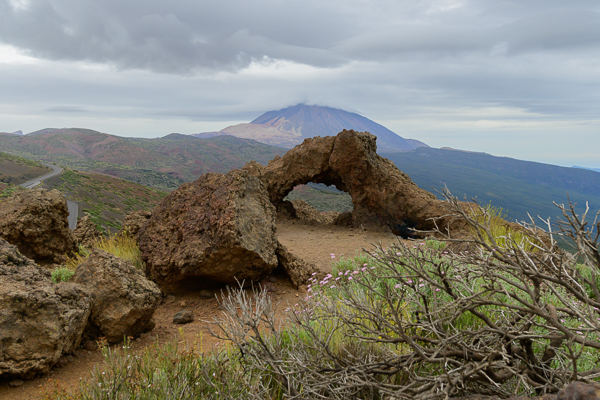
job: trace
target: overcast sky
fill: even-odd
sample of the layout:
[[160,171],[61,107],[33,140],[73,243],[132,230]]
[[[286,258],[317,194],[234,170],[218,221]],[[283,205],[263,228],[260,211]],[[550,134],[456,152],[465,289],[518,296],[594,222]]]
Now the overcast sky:
[[155,137],[175,132],[192,133],[219,130],[235,123],[248,122],[264,112],[300,103],[326,105],[358,113],[385,126],[404,137],[418,139],[434,147],[450,147],[567,166],[578,165],[600,168],[600,2],[571,0],[474,1],[434,0],[218,0],[0,0],[0,130],[29,132],[48,127],[82,127],[122,136]]

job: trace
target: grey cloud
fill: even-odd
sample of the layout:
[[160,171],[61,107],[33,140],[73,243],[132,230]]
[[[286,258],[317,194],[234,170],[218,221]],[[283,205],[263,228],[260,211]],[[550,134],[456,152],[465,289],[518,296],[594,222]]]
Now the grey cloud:
[[78,113],[87,112],[89,111],[84,108],[76,106],[57,106],[49,108],[48,107],[45,111],[47,112],[56,113]]

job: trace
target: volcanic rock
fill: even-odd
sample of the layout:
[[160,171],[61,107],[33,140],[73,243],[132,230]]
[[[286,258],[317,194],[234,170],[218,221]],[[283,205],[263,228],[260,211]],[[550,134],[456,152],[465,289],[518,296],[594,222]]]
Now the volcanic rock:
[[260,281],[277,266],[275,226],[275,210],[261,181],[247,172],[239,170],[233,170],[226,174],[208,173],[191,183],[184,184],[165,198],[153,211],[151,217],[138,234],[138,243],[147,267],[146,273],[165,290],[174,291],[185,289],[203,289],[219,283],[236,285],[240,282]]
[[33,189],[19,192],[4,201],[0,201],[0,237],[17,246],[20,252],[39,263],[59,263],[64,262],[66,253],[75,250],[75,240],[68,224],[68,211],[66,199],[58,190]]
[[95,223],[91,219],[89,215],[87,215],[82,218],[78,220],[77,225],[73,233],[76,240],[77,244],[83,246],[87,248],[91,248],[94,242],[95,242],[102,237],[101,233],[97,228]]
[[151,212],[143,210],[139,211],[133,212],[127,215],[122,225],[122,230],[118,233],[122,234],[126,232],[135,237],[138,233],[143,225],[148,221],[151,215]]
[[285,271],[293,285],[297,288],[301,285],[306,283],[313,272],[317,270],[316,265],[301,259],[288,251],[286,247],[278,241],[277,244],[277,248],[276,252],[279,265]]
[[296,199],[291,201],[282,201],[277,209],[278,213],[278,217],[281,217],[289,219],[295,219],[303,221],[308,224],[324,224],[329,222],[320,212],[303,200],[299,199]]
[[144,332],[162,298],[162,294],[158,287],[144,276],[143,272],[135,268],[131,262],[119,258],[98,248],[94,248],[88,259],[77,267],[71,281],[79,284],[86,288],[92,295],[91,312],[88,325],[86,326],[85,335],[87,339],[92,339],[104,336],[109,343],[121,342],[127,336],[134,337]]
[[58,361],[62,354],[74,351],[80,344],[83,331],[90,313],[90,296],[85,290],[74,284],[62,282],[57,284],[52,283],[50,271],[40,267],[20,253],[16,247],[0,238],[0,376],[29,379],[38,374],[48,373],[51,367]]
[[178,312],[173,316],[173,323],[176,324],[186,324],[192,322],[193,322],[194,318],[192,311],[188,310],[182,310]]
[[[412,229],[429,230],[435,228],[432,219],[450,214],[447,203],[439,200],[432,194],[420,188],[391,162],[376,153],[376,137],[366,132],[359,132],[344,130],[336,136],[310,138],[289,151],[282,157],[275,157],[266,167],[254,162],[248,163],[243,169],[260,179],[266,186],[271,202],[278,208],[284,198],[295,186],[312,182],[333,185],[351,195],[354,206],[352,214],[352,222],[355,227],[373,225],[388,226],[396,235],[411,236]],[[442,230],[448,226],[454,231],[464,231],[467,223],[452,217],[443,217],[437,221]]]

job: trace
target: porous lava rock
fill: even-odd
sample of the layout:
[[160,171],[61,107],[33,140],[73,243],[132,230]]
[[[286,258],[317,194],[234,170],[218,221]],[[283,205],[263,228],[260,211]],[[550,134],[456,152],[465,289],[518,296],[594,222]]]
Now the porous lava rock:
[[102,237],[102,233],[98,230],[95,223],[91,219],[89,215],[87,215],[82,218],[78,220],[77,225],[73,233],[77,244],[85,247],[89,249],[92,247],[93,243],[100,239]]
[[146,273],[166,291],[199,290],[219,283],[233,285],[242,282],[259,281],[271,273],[278,264],[276,253],[277,241],[275,234],[275,209],[262,182],[245,171],[233,170],[226,174],[210,173],[204,175],[194,182],[181,185],[178,189],[170,194],[154,209],[148,222],[142,226],[137,238],[143,259],[147,267]]
[[300,199],[294,199],[296,200],[288,201],[284,200],[277,209],[278,214],[278,218],[291,219],[300,220],[308,224],[324,224],[332,221],[334,218],[328,219],[305,201]]
[[127,215],[122,225],[122,228],[119,233],[123,234],[127,233],[134,237],[137,235],[141,228],[149,219],[151,215],[150,211],[141,210],[139,211],[133,212]]
[[[247,164],[243,169],[260,179],[266,186],[270,200],[277,207],[282,203],[284,198],[295,186],[312,182],[333,185],[351,195],[354,206],[352,214],[352,222],[354,226],[371,225],[389,226],[396,235],[411,236],[411,229],[428,230],[435,228],[432,219],[450,214],[447,203],[439,200],[432,194],[420,188],[391,162],[376,153],[376,137],[366,132],[359,132],[344,130],[336,136],[318,137],[305,139],[303,143],[290,150],[282,157],[276,157],[265,167],[253,161]],[[463,231],[467,228],[464,222],[452,217],[443,217],[437,221],[442,229],[448,226],[454,231]]]
[[146,331],[149,323],[162,298],[162,293],[155,283],[147,279],[142,271],[136,269],[130,261],[126,261],[98,248],[94,248],[88,259],[77,267],[71,281],[85,287],[92,296],[90,318],[85,330],[85,339],[91,339],[104,336],[109,343],[123,342],[124,337],[134,337]]
[[34,189],[19,192],[0,202],[0,237],[17,247],[21,253],[39,263],[60,263],[65,261],[65,254],[75,249],[75,239],[69,228],[67,203],[63,194],[57,190]]
[[290,279],[291,283],[297,288],[306,283],[313,272],[317,271],[317,267],[312,263],[303,260],[287,250],[285,246],[278,241],[277,244],[277,248],[276,252],[279,266],[282,268]]
[[80,344],[83,331],[90,313],[90,296],[84,289],[70,282],[52,283],[50,272],[21,254],[16,247],[0,238],[0,377],[5,378],[15,377],[25,379],[33,378],[36,374],[46,374],[63,354],[73,352]]

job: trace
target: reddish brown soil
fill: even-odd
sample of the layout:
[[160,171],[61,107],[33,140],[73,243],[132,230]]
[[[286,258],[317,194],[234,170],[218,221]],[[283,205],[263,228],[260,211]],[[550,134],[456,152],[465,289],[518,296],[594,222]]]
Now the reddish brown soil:
[[[306,260],[315,263],[322,272],[331,272],[333,262],[342,257],[351,257],[363,249],[372,249],[374,244],[381,243],[384,247],[396,241],[396,237],[388,232],[345,228],[328,225],[306,225],[299,222],[279,221],[278,226],[278,238],[290,251]],[[156,326],[154,330],[135,340],[132,345],[133,350],[140,350],[157,342],[164,343],[170,340],[201,344],[203,349],[212,348],[218,341],[210,336],[206,323],[201,321],[212,320],[219,312],[219,305],[216,299],[203,299],[196,293],[182,295],[168,296],[155,313]],[[78,387],[80,380],[88,379],[93,368],[102,366],[102,356],[100,350],[88,351],[82,348],[73,355],[65,357],[48,375],[24,383],[21,387],[15,388],[9,387],[7,382],[0,382],[0,400],[11,400],[41,399],[56,385],[70,390]],[[271,295],[281,310],[305,293],[305,288],[295,289],[284,278],[275,278],[273,284],[274,291]],[[183,309],[190,309],[194,311],[195,321],[185,325],[176,325],[172,323],[173,314]],[[332,259],[332,252],[336,258]]]

